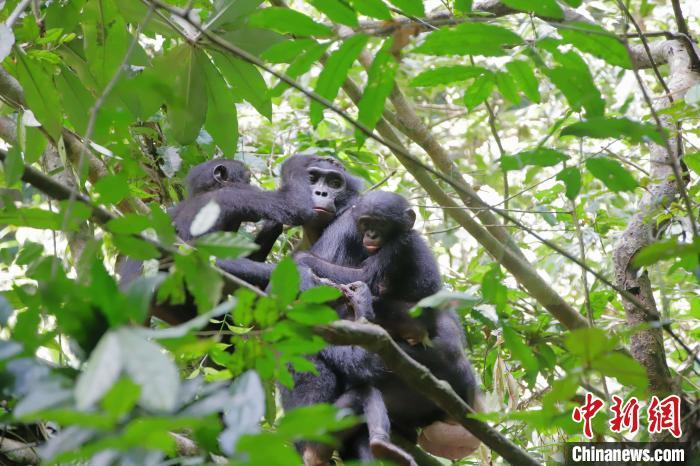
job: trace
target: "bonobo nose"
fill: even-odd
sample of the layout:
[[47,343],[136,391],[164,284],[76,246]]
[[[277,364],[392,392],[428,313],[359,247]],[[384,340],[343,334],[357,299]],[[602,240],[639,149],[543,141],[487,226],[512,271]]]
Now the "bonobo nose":
[[327,197],[328,195],[328,193],[324,191],[315,191],[315,195],[323,197]]

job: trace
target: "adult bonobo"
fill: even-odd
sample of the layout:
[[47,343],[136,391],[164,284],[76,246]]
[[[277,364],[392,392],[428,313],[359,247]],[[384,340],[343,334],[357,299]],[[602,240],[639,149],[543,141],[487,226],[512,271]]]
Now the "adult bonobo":
[[[300,223],[292,224],[303,226],[304,240],[307,246],[315,243],[329,224],[339,215],[346,210],[357,197],[362,187],[362,181],[348,173],[344,166],[334,158],[315,155],[297,154],[285,160],[281,168],[281,181],[277,196],[278,208],[292,210],[299,209],[299,206],[305,206],[307,212]],[[264,289],[268,282],[275,265],[256,262],[250,259],[218,260],[218,265],[228,272]],[[275,236],[264,229],[260,235]]]
[[[440,278],[437,264],[422,238],[412,230],[414,216],[401,196],[389,193],[370,193],[358,200],[354,208],[344,214],[328,228],[322,237],[300,261],[309,265],[317,274],[344,283],[359,280],[366,282],[378,299],[374,299],[374,315],[377,322],[405,338],[402,322],[409,324],[406,328],[425,333],[430,340],[430,346],[400,344],[412,357],[427,366],[436,377],[446,380],[467,403],[472,404],[478,392],[476,381],[470,365],[464,354],[464,333],[456,314],[450,311],[424,310],[417,322],[408,313],[414,301],[440,290]],[[317,378],[310,374],[295,374],[295,389],[284,394],[285,406],[296,406],[308,402],[333,402],[345,406],[349,395],[355,396],[354,408],[359,404],[365,412],[372,444],[372,419],[382,421],[382,410],[388,411],[392,428],[411,440],[417,441],[416,428],[428,426],[427,432],[432,434],[439,427],[450,439],[421,438],[421,445],[429,451],[455,458],[464,456],[478,446],[478,440],[460,426],[441,423],[434,427],[429,425],[448,418],[436,405],[408,387],[401,379],[387,372],[377,356],[357,347],[328,347],[313,360],[321,375]],[[307,457],[319,464],[327,460],[327,450],[311,445]],[[362,400],[366,387],[375,387],[383,396],[383,402]],[[391,451],[376,450],[407,465]],[[339,385],[347,388],[341,396],[336,395]],[[388,430],[379,424],[379,432]]]

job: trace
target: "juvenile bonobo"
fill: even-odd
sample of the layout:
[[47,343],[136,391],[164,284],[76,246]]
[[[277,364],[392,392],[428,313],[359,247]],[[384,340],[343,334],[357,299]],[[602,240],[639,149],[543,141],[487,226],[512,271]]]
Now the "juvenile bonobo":
[[[352,216],[368,257],[357,267],[337,265],[310,254],[301,253],[297,257],[297,262],[307,266],[317,275],[340,284],[363,282],[369,286],[372,295],[380,299],[414,302],[438,292],[442,286],[439,269],[434,257],[420,234],[413,229],[416,216],[405,198],[397,194],[383,191],[375,191],[363,195],[352,208]],[[427,329],[421,318],[413,318],[404,307],[384,306],[384,312],[375,312],[375,322],[384,327],[392,336],[401,338],[412,344],[422,342],[427,336]]]

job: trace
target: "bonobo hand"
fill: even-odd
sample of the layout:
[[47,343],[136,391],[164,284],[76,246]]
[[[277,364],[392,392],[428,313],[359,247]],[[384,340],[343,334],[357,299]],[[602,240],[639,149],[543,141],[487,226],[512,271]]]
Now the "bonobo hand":
[[355,316],[355,320],[359,320],[363,319],[370,320],[374,320],[374,312],[372,304],[372,296],[369,287],[366,283],[357,281],[346,285],[339,285],[338,287],[343,293],[348,301],[349,306],[352,308]]

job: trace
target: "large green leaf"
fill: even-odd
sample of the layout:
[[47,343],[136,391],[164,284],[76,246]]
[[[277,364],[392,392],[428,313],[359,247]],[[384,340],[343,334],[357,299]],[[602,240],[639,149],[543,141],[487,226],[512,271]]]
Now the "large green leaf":
[[491,94],[495,86],[495,83],[493,73],[489,72],[478,77],[465,92],[463,100],[466,107],[470,110],[472,110],[485,101]]
[[297,40],[291,40],[280,42],[272,46],[262,53],[261,57],[272,63],[291,63],[303,53],[316,43],[313,39],[299,39]]
[[[376,55],[368,72],[368,81],[361,99],[358,105],[359,112],[358,117],[359,121],[370,129],[374,129],[384,110],[386,100],[392,91],[394,84],[394,78],[398,65],[390,50],[391,41],[387,41],[385,45]],[[354,133],[360,146],[367,136],[363,132],[357,129]]]
[[234,101],[234,97],[224,79],[208,58],[203,52],[199,52],[198,61],[203,69],[207,90],[208,102],[205,128],[212,137],[225,156],[233,156],[237,150],[238,132],[238,124],[236,107]]
[[212,57],[215,63],[221,71],[226,79],[232,87],[235,95],[249,102],[262,115],[271,120],[272,116],[272,106],[267,86],[262,76],[256,67],[245,62],[218,52],[212,52]]
[[610,190],[615,192],[626,191],[631,191],[638,187],[638,183],[630,173],[617,161],[604,157],[597,157],[586,160],[586,168],[597,178],[603,182]]
[[658,241],[646,246],[636,254],[633,260],[634,265],[638,267],[651,265],[662,260],[666,260],[680,258],[689,255],[697,256],[700,252],[700,239],[696,239],[693,243],[680,243],[677,239],[673,238],[668,240]]
[[354,10],[341,0],[308,0],[312,5],[327,16],[331,21],[353,27],[357,27],[358,23],[357,16]]
[[292,303],[296,297],[299,291],[300,277],[293,260],[286,256],[277,266],[271,274],[270,283],[271,294],[276,297],[280,307],[285,307]]
[[388,0],[404,13],[409,15],[416,16],[420,17],[425,16],[425,10],[423,4],[423,0]]
[[241,257],[245,254],[252,252],[258,249],[258,245],[252,242],[241,235],[230,232],[214,232],[197,238],[195,244],[198,249],[208,254],[221,258],[237,258]]
[[[314,44],[310,46],[308,50],[301,54],[290,64],[285,73],[289,78],[295,78],[304,74],[310,70],[314,63],[315,63],[322,57],[329,45],[329,43],[324,43],[320,44]],[[289,86],[289,85],[281,81],[271,91],[271,96],[280,96]]]
[[503,97],[506,100],[516,104],[520,102],[520,98],[518,92],[518,90],[514,81],[510,74],[505,72],[498,72],[494,74],[496,86]]
[[285,36],[274,31],[267,29],[247,27],[241,27],[231,31],[229,31],[222,35],[223,38],[232,44],[254,55],[259,56],[266,50],[272,46],[281,42],[285,41]]
[[557,4],[556,0],[502,0],[504,4],[520,11],[530,12],[543,17],[554,19],[563,19],[564,16],[561,7]]
[[124,328],[116,333],[123,357],[123,364],[126,372],[132,380],[141,387],[140,403],[144,408],[155,411],[171,411],[177,404],[180,385],[178,371],[173,361],[165,355],[160,347],[142,337],[136,329]]
[[464,23],[455,27],[436,30],[430,33],[422,44],[414,49],[413,52],[431,55],[471,55],[500,56],[506,53],[503,47],[517,45],[522,43],[521,37],[509,30],[495,25],[483,23]]
[[537,360],[534,355],[531,348],[525,344],[521,336],[516,333],[510,326],[503,326],[503,335],[506,347],[510,350],[514,358],[520,361],[523,367],[530,376],[537,373],[539,366]]
[[164,78],[169,80],[170,91],[164,95],[166,100],[168,120],[176,140],[183,145],[194,142],[206,118],[208,100],[204,78],[199,62],[198,64],[196,49],[188,45],[181,45],[170,50],[162,57],[155,61],[155,71]]
[[391,12],[382,0],[350,0],[353,7],[361,14],[371,17],[383,20],[391,20]]
[[635,122],[626,118],[600,118],[590,118],[582,122],[575,123],[562,129],[561,135],[564,136],[570,135],[580,137],[589,137],[598,139],[615,138],[626,138],[635,143],[640,143],[652,141],[658,144],[663,144],[663,138],[653,125]]
[[565,191],[565,196],[569,199],[574,200],[580,192],[581,186],[581,174],[578,168],[574,167],[568,167],[563,169],[557,174],[556,179],[564,182],[566,190]]
[[91,70],[101,87],[105,87],[121,66],[132,39],[127,30],[124,22],[118,14],[112,2],[100,1],[88,1],[84,7],[82,24],[85,48],[85,58]]
[[[339,90],[346,78],[350,68],[355,60],[362,51],[368,41],[368,37],[364,35],[354,35],[345,41],[327,60],[316,84],[315,92],[321,96],[332,102],[338,94]],[[315,100],[311,102],[310,111],[310,118],[313,125],[317,126],[323,118],[323,105]]]
[[533,102],[539,103],[541,98],[539,91],[539,82],[536,77],[531,66],[527,62],[514,60],[506,64],[506,67],[510,75],[514,80],[522,92]]
[[570,43],[583,52],[589,53],[613,65],[628,69],[632,67],[630,59],[627,50],[621,41],[615,35],[610,33],[601,27],[595,24],[580,22],[567,23],[561,26],[559,32],[565,42]]
[[62,124],[61,107],[58,93],[51,79],[51,75],[41,64],[37,63],[22,53],[17,53],[17,77],[24,91],[26,103],[51,137],[58,141],[60,135]]
[[605,376],[615,378],[623,385],[638,390],[644,390],[648,384],[648,380],[646,370],[635,360],[630,356],[620,353],[610,353],[602,356],[591,361],[591,368],[598,371]]
[[218,0],[214,2],[214,8],[211,15],[207,20],[204,26],[207,29],[212,30],[229,25],[233,25],[238,26],[242,19],[255,11],[262,2],[262,0]]
[[587,118],[602,116],[605,110],[605,102],[602,98],[599,91],[594,82],[593,77],[587,65],[577,53],[572,51],[565,53],[556,53],[555,58],[560,65],[550,69],[546,68],[542,70],[563,93],[573,110],[577,111],[584,107]]
[[38,208],[21,208],[17,209],[0,211],[0,224],[28,227],[39,229],[45,229],[60,230],[62,223],[62,218],[58,213]]
[[258,11],[250,16],[249,21],[249,25],[273,30],[285,34],[291,34],[303,36],[319,36],[323,37],[332,35],[332,30],[327,26],[317,23],[311,18],[302,13],[292,9],[279,7],[270,7]]
[[60,93],[63,107],[74,130],[80,134],[84,134],[86,130],[92,106],[94,105],[94,98],[81,82],[79,78],[67,67],[62,67],[60,73],[54,77],[56,86]]
[[512,156],[503,156],[500,161],[502,169],[506,171],[517,170],[529,165],[545,167],[553,166],[570,158],[566,155],[556,150],[545,148],[538,148],[533,150],[521,152]]
[[431,86],[449,84],[454,82],[463,81],[479,76],[487,72],[483,67],[463,65],[449,65],[430,69],[422,72],[410,81],[410,85],[415,87],[426,86]]
[[700,152],[696,152],[687,154],[683,155],[683,160],[687,166],[697,174],[700,175]]
[[103,397],[116,382],[122,370],[123,359],[121,349],[120,341],[115,333],[110,332],[103,336],[92,353],[87,363],[87,368],[79,375],[75,387],[75,395],[76,403],[79,409],[86,409],[92,406]]

